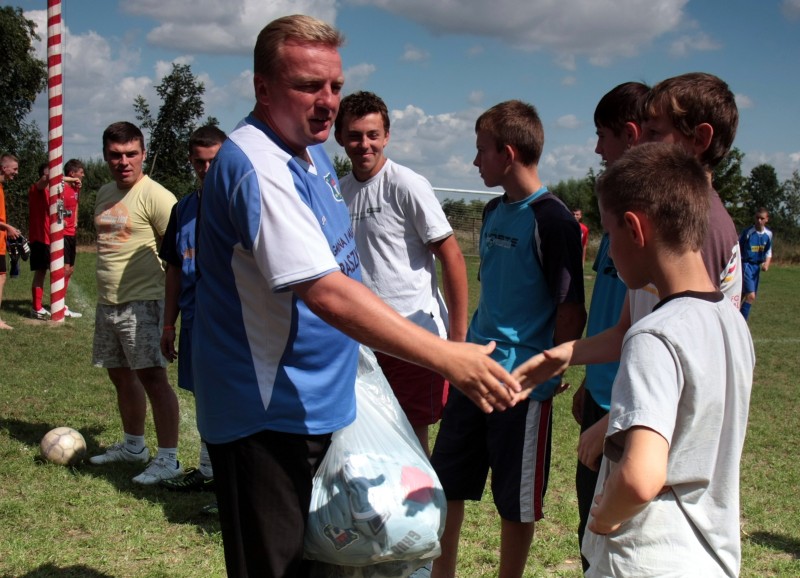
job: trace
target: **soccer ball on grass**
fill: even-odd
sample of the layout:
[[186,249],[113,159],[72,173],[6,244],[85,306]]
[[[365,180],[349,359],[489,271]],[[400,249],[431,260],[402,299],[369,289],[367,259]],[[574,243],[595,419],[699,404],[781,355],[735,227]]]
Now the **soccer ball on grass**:
[[75,429],[67,427],[58,427],[47,432],[41,441],[40,446],[41,454],[44,459],[55,464],[75,466],[84,459],[87,450],[85,441],[82,435]]

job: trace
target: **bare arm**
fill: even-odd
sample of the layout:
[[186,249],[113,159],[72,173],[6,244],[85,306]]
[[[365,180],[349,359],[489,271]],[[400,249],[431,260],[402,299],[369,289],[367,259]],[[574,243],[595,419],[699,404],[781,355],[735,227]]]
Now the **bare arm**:
[[532,357],[514,370],[513,374],[525,388],[530,388],[564,372],[571,365],[580,365],[605,363],[619,360],[624,336],[631,324],[629,301],[627,295],[618,322],[614,327],[591,337],[564,342],[551,349]]
[[483,346],[444,340],[400,316],[364,286],[337,271],[314,280],[295,285],[291,288],[315,314],[350,337],[372,348],[431,369],[444,376],[485,412],[505,409],[513,405],[512,393],[521,389],[515,379],[488,355],[494,348],[494,344]]
[[591,511],[588,527],[595,534],[607,534],[614,531],[641,511],[663,490],[666,481],[669,446],[665,438],[649,428],[636,426],[630,429],[626,436],[623,456],[606,481],[602,491],[595,499],[595,505]]
[[167,264],[165,280],[164,321],[164,327],[160,342],[160,346],[162,354],[168,361],[173,362],[177,357],[177,352],[175,348],[176,331],[175,326],[179,312],[179,298],[181,287],[181,272],[180,268],[170,264]]
[[468,285],[465,261],[457,241],[454,235],[450,235],[446,239],[429,244],[429,249],[441,263],[445,301],[448,307],[449,327],[449,339],[455,341],[465,341],[467,330]]

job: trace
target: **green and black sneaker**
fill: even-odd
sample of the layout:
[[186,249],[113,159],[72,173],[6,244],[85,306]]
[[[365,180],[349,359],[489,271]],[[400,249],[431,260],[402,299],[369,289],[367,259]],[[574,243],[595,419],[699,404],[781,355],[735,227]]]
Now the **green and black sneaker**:
[[160,485],[165,488],[172,491],[187,492],[191,492],[214,491],[214,478],[205,476],[197,468],[189,468],[183,476],[161,481]]

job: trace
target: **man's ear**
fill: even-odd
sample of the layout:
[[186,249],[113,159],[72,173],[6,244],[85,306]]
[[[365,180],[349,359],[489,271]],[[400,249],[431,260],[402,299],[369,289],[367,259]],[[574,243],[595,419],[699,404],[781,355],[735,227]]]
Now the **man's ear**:
[[646,242],[645,232],[649,225],[646,218],[643,214],[630,211],[628,211],[623,214],[623,220],[626,232],[635,246],[642,248],[645,246]]
[[696,156],[700,157],[709,147],[714,133],[713,127],[707,123],[701,123],[694,128],[693,144]]

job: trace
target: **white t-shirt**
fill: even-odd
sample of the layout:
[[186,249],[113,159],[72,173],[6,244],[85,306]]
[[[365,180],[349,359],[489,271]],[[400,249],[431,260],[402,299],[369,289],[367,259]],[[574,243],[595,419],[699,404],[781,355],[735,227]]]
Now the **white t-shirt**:
[[591,566],[586,576],[738,576],[741,560],[739,513],[739,465],[746,429],[755,356],[749,330],[737,308],[719,292],[711,293],[683,293],[667,299],[657,309],[632,326],[624,338],[621,364],[612,391],[610,419],[596,493],[602,492],[603,485],[621,457],[627,433],[633,426],[644,426],[657,432],[670,443],[666,484],[673,489],[656,497],[637,515],[606,537],[587,531],[581,549]]
[[341,191],[349,209],[361,262],[363,283],[397,312],[417,324],[443,337],[447,336],[446,310],[439,296],[435,260],[427,245],[452,235],[453,231],[429,183],[425,178],[411,170],[387,159],[379,173],[364,182],[359,182],[352,173],[340,180]]

